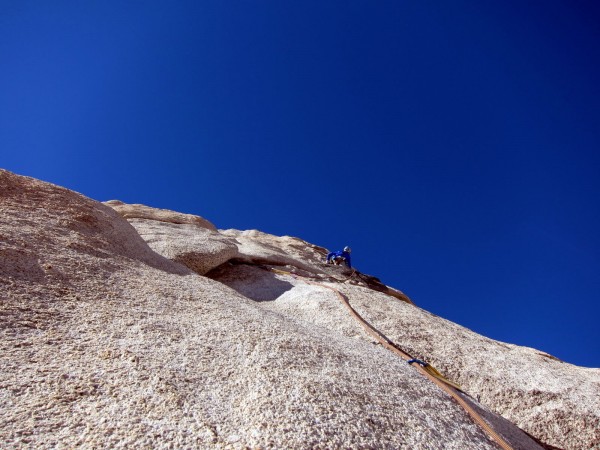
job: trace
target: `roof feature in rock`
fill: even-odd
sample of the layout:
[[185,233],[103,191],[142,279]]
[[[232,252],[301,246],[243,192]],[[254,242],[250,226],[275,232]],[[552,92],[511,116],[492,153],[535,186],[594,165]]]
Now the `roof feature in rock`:
[[213,224],[207,220],[199,216],[190,214],[181,213],[165,209],[155,208],[140,204],[126,204],[118,200],[110,200],[103,203],[116,210],[122,217],[129,219],[137,218],[154,220],[164,222],[178,224],[189,224],[215,231],[217,230]]
[[198,274],[203,275],[234,257],[238,256],[238,249],[235,240],[222,235],[216,231],[204,228],[200,228],[192,224],[178,224],[146,219],[134,218],[128,220],[152,249],[161,255],[171,260],[181,263]]

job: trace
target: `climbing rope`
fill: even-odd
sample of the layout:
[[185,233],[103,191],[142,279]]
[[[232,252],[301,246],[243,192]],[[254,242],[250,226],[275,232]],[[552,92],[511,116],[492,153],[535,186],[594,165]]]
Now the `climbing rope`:
[[485,420],[459,394],[462,390],[459,385],[447,379],[431,365],[421,360],[414,358],[390,340],[367,322],[351,305],[347,297],[336,288],[329,286],[310,280],[306,277],[286,271],[265,267],[266,269],[278,274],[290,276],[297,279],[302,278],[305,283],[327,289],[335,293],[342,303],[349,311],[352,316],[364,327],[368,334],[372,336],[384,347],[398,355],[409,364],[414,367],[424,376],[434,383],[452,397],[491,438],[504,450],[514,450],[499,434],[495,432]]

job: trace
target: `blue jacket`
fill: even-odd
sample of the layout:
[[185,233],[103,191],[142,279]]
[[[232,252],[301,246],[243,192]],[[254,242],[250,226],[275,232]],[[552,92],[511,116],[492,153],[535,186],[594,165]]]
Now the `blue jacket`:
[[338,251],[334,252],[330,252],[327,256],[327,262],[329,262],[333,257],[340,256],[344,258],[345,258],[345,263],[349,269],[350,267],[351,269],[351,260],[350,253],[342,251]]

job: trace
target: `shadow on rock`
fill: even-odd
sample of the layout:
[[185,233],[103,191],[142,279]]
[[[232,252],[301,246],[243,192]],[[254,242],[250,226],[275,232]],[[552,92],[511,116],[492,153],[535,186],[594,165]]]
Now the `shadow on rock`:
[[236,264],[228,262],[209,272],[206,276],[222,283],[230,287],[249,299],[260,302],[265,301],[274,301],[286,292],[292,289],[293,285],[286,281],[277,278],[275,274],[255,267],[244,264]]

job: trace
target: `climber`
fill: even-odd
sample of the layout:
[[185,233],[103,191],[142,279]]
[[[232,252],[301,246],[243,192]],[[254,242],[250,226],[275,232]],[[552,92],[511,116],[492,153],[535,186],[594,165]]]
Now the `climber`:
[[350,247],[345,246],[343,250],[335,252],[330,252],[327,256],[327,264],[334,264],[338,265],[344,263],[349,268],[351,268],[351,259],[350,255],[351,251]]

